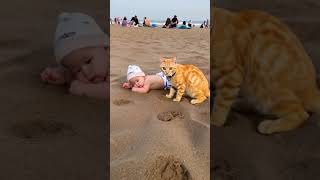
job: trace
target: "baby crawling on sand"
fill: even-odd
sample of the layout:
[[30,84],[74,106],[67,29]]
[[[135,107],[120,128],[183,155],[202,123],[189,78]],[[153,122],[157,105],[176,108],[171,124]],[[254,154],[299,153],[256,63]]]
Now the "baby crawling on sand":
[[169,89],[171,85],[170,84],[166,77],[162,72],[152,75],[147,75],[143,72],[139,66],[134,65],[130,65],[128,66],[127,75],[127,80],[128,81],[123,84],[123,88],[131,89],[134,92],[143,93],[147,93],[151,90],[160,89]]
[[41,74],[41,78],[44,82],[56,85],[70,84],[69,93],[76,95],[82,95],[100,98],[107,98],[107,59],[108,38],[107,36],[90,16],[80,13],[62,13],[58,18],[58,24],[55,35],[54,50],[58,66],[47,67]]

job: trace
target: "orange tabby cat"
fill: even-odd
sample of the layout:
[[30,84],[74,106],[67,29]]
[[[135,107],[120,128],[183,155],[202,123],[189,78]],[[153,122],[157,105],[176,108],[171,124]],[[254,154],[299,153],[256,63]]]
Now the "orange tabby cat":
[[310,58],[307,54],[298,38],[289,29],[289,28],[274,17],[266,13],[259,11],[246,11],[238,13],[233,13],[223,9],[213,8],[214,21],[211,45],[211,78],[214,82],[216,86],[216,93],[211,120],[214,125],[221,126],[225,124],[231,106],[235,101],[240,91],[243,96],[262,113],[275,115],[277,119],[267,119],[261,122],[258,126],[258,131],[265,134],[288,131],[296,128],[303,124],[309,117],[308,112],[320,112],[320,92],[316,83],[316,72]]
[[172,98],[176,92],[176,97],[172,100],[179,102],[184,94],[186,94],[192,98],[191,104],[197,104],[201,103],[207,99],[210,95],[209,85],[207,80],[203,73],[202,73],[200,69],[192,65],[184,65],[176,63],[176,57],[169,58],[167,57],[161,57],[160,59],[161,63],[160,67],[163,72],[171,83],[170,93],[165,96],[168,98]]

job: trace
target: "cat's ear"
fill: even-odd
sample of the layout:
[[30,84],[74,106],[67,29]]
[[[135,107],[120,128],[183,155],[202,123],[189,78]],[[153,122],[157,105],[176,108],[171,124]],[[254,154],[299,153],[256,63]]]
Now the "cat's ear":
[[174,64],[175,63],[176,65],[177,56],[173,56],[172,60]]
[[165,58],[161,55],[160,56],[160,63],[161,63],[165,62]]

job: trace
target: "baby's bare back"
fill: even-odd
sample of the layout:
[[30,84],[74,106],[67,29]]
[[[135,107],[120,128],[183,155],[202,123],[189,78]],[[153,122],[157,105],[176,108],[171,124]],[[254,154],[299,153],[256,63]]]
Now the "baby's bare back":
[[162,78],[158,75],[147,75],[146,78],[146,83],[150,84],[150,89],[161,89],[165,88],[163,86],[164,83]]

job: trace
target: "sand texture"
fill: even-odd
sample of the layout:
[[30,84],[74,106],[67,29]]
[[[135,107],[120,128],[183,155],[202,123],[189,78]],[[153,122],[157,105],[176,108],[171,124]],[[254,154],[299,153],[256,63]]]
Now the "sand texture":
[[207,78],[209,78],[209,55],[210,47],[209,43],[210,33],[208,29],[179,30],[156,28],[158,29],[146,28],[123,28],[116,25],[111,25],[111,59],[110,78],[111,85],[110,102],[111,120],[110,118],[111,132],[110,136],[111,160],[111,178],[116,180],[125,179],[140,180],[145,179],[197,179],[202,180],[209,179],[210,128],[209,121],[209,100],[198,106],[190,105],[190,98],[185,98],[178,103],[166,98],[165,95],[168,92],[164,90],[154,90],[146,94],[137,94],[121,87],[122,83],[126,80],[127,65],[134,64],[138,65],[148,74],[160,72],[160,54],[176,54],[178,57],[177,62],[183,64],[193,64],[199,67],[203,71]]

